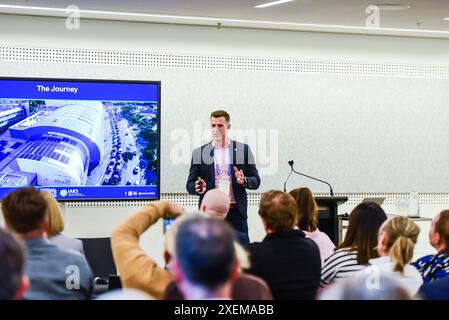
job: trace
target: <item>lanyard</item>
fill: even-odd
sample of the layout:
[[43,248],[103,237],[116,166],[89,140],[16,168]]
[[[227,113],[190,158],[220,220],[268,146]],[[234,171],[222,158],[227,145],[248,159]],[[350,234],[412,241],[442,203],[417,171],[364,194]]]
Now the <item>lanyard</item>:
[[[217,158],[216,157],[216,152],[214,152],[214,159],[216,170],[217,176],[220,176],[221,172],[219,167],[219,163]],[[230,165],[231,159],[231,149],[232,148],[228,147],[229,155],[228,172],[228,177],[231,176],[231,163]]]

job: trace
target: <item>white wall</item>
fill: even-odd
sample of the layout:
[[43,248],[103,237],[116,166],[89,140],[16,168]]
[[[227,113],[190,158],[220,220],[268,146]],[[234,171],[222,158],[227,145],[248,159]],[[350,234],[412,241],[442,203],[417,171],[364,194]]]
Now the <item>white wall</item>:
[[[428,39],[340,34],[335,34],[239,29],[220,29],[205,27],[183,26],[105,21],[81,21],[81,30],[75,31],[66,30],[64,19],[29,17],[15,17],[0,14],[0,45],[67,48],[99,49],[165,53],[203,54],[209,55],[267,57],[282,57],[327,60],[367,62],[384,62],[445,65],[449,59],[449,41],[442,39]],[[65,212],[67,223],[67,234],[77,237],[93,237],[109,235],[113,227],[126,216],[138,208],[130,206],[124,207],[105,207],[100,205],[82,208],[67,206]],[[141,240],[142,247],[160,262],[162,261],[162,226],[158,225]],[[250,233],[253,240],[260,240],[263,236],[263,230],[257,216],[257,206],[252,206],[249,211],[250,215]],[[28,65],[17,64],[18,76],[25,76],[35,73]],[[2,68],[2,75],[11,75],[12,69]],[[432,207],[426,215],[432,216],[436,213],[437,207]],[[68,73],[77,68],[75,64],[66,67]],[[424,249],[419,252],[427,252],[431,249],[423,243]],[[62,73],[54,76],[65,77],[64,68],[60,68]],[[109,72],[113,73],[114,67],[109,67]],[[0,67],[6,66],[0,60]]]
[[449,40],[440,39],[353,35],[347,34],[333,34],[306,32],[297,32],[244,29],[234,29],[156,24],[134,23],[107,21],[81,21],[81,29],[72,31],[65,29],[65,19],[0,15],[0,44],[25,46],[98,49],[175,53],[208,54],[240,56],[284,57],[336,60],[437,64],[446,64],[449,57]]

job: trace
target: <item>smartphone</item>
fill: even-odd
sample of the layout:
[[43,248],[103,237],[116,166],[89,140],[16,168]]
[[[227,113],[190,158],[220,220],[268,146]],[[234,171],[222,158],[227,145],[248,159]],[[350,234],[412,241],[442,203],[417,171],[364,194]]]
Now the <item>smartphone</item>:
[[163,233],[164,233],[169,229],[171,225],[175,220],[175,218],[164,218],[163,221]]

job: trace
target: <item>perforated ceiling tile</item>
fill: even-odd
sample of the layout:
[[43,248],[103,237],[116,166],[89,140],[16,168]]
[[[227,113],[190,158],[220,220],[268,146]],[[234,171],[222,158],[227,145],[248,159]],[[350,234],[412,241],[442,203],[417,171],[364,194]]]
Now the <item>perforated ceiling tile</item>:
[[104,50],[29,47],[9,46],[0,46],[0,60],[7,61],[15,61],[83,64],[137,66],[167,68],[176,68],[222,70],[232,70],[301,73],[340,75],[382,76],[401,77],[444,79],[449,79],[449,70],[448,66],[368,62],[311,60],[288,58],[251,57],[229,56],[201,55],[176,54]]

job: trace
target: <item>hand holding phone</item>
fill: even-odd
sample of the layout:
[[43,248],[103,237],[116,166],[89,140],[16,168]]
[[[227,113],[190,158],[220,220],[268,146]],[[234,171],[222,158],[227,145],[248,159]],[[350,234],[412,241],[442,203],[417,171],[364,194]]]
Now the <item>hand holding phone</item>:
[[180,205],[176,203],[169,203],[169,205],[165,214],[163,218],[163,232],[165,233],[170,227],[177,217],[184,213],[185,212],[184,208]]
[[201,195],[205,193],[206,191],[206,182],[199,176],[197,181],[195,183],[195,189],[197,193]]
[[170,227],[175,220],[175,218],[164,218],[163,221],[163,233],[165,233]]

